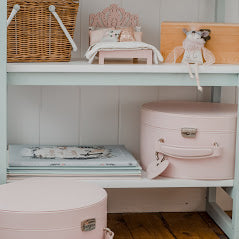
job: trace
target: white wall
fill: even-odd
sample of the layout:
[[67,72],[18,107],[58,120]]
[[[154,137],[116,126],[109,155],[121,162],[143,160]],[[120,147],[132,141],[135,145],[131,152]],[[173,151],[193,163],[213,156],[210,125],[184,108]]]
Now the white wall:
[[[208,100],[210,96],[210,89],[205,88],[203,95],[199,95],[195,87],[49,87],[35,87],[9,86],[9,96],[8,129],[9,143],[50,144],[124,144],[138,159],[139,153],[139,108],[145,102],[162,99]],[[160,22],[165,20],[180,21],[215,21],[215,0],[150,0],[146,2],[142,0],[81,0],[80,5],[80,11],[77,18],[75,40],[80,47],[78,52],[73,54],[74,59],[81,58],[88,46],[88,19],[89,13],[97,12],[112,3],[117,3],[131,12],[139,14],[144,33],[144,41],[160,47]],[[189,211],[205,209],[205,189],[145,189],[115,190],[109,190],[109,208],[111,212],[130,211]],[[235,100],[234,94],[232,99],[227,97],[227,90],[231,96],[231,90],[227,89],[223,93],[225,101]],[[225,198],[221,197],[224,206],[230,207]]]

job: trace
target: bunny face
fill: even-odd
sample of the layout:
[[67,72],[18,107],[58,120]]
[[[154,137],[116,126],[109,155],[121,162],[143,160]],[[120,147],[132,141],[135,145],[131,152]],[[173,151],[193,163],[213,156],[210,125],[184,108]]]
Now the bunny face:
[[119,40],[120,35],[121,31],[122,30],[108,30],[105,34],[102,40],[100,41],[103,42],[118,42]]
[[193,40],[201,39],[201,32],[199,31],[189,31],[185,33],[187,34],[186,35],[188,39]]
[[202,38],[206,41],[210,40],[211,39],[210,35],[211,31],[210,29],[200,29],[201,35]]
[[122,30],[112,30],[109,32],[109,36],[113,38],[119,38],[121,31]]
[[210,36],[209,36],[211,31],[208,29],[201,29],[198,31],[193,30],[191,31],[187,31],[187,29],[183,29],[183,31],[186,35],[189,40],[195,40],[204,39],[205,43],[208,40],[210,40]]

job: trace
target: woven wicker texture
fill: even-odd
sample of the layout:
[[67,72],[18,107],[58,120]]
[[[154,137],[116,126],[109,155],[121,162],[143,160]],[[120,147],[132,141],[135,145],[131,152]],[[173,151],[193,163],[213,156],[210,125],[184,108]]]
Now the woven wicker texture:
[[8,51],[8,62],[59,62],[70,61],[72,47],[70,43],[56,20],[49,10],[49,6],[53,4],[56,8],[56,11],[60,18],[72,37],[73,38],[76,20],[79,4],[79,2],[70,0],[8,0],[8,16],[9,16],[15,4],[19,4],[21,8],[8,27],[8,41],[7,45]]

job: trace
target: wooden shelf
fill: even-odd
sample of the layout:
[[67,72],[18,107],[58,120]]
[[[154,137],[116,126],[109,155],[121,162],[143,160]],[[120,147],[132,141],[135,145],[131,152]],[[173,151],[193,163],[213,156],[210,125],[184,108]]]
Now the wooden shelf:
[[[117,61],[117,64],[107,64],[103,65],[95,64],[88,64],[88,61],[76,61],[56,63],[7,63],[7,73],[32,73],[49,72],[53,73],[62,72],[68,72],[75,73],[73,72],[84,73],[91,73],[95,72],[108,73],[188,73],[187,67],[183,64],[174,64],[176,65],[168,64],[151,65],[141,64],[133,64],[129,62],[121,61]],[[224,74],[235,74],[239,73],[239,65],[216,64],[209,66],[200,66],[199,69],[200,73],[217,74],[217,73]]]
[[[155,180],[151,180],[143,176],[142,178],[136,179],[126,179],[122,178],[118,179],[108,178],[101,179],[97,178],[98,179],[89,179],[79,178],[75,177],[76,180],[78,180],[95,183],[104,188],[183,188],[206,187],[232,187],[233,185],[233,181],[235,180],[200,180],[182,179],[166,178],[162,177],[159,179]],[[20,179],[15,178],[12,178],[11,176],[11,179],[7,182],[12,182]]]
[[[184,64],[177,64],[173,65],[169,64],[152,65],[132,64],[109,64],[103,65],[93,64],[89,64],[85,61],[71,61],[73,62],[61,63],[9,63],[7,66],[8,75],[7,82],[10,85],[62,85],[97,86],[196,86],[196,80],[189,77],[188,70]],[[211,66],[200,66],[200,81],[202,86],[237,86],[238,82],[239,65],[213,65]]]

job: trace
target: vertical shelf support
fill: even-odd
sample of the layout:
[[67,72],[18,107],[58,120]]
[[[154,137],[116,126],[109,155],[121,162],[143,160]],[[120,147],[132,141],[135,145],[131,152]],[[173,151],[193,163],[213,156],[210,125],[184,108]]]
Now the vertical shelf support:
[[0,15],[0,70],[0,184],[6,183],[6,172],[7,164],[6,166],[7,158],[7,0],[1,0],[0,3],[1,14]]
[[[236,147],[235,166],[235,170],[234,183],[232,191],[233,198],[233,202],[232,221],[232,226],[233,232],[232,239],[238,239],[239,237],[239,97],[237,97],[238,110],[237,115],[237,122],[236,141]],[[239,95],[239,83],[238,83],[237,90],[237,95]],[[238,82],[239,82],[239,74],[238,76]]]
[[[216,188],[208,188],[207,191],[207,210],[209,214],[212,210],[210,205],[212,204],[216,204]],[[218,103],[220,103],[221,99],[221,86],[214,86],[212,87],[211,88],[211,102]]]
[[[238,108],[237,119],[236,142],[235,165],[234,184],[232,188],[225,188],[224,190],[232,197],[233,201],[233,208],[232,219],[220,208],[216,202],[216,188],[208,188],[207,195],[206,209],[208,213],[214,220],[219,226],[227,235],[231,239],[239,239],[239,180],[239,97],[237,97],[237,102]],[[215,18],[216,22],[224,22],[225,18],[225,12],[226,0],[216,0],[216,7]],[[211,96],[211,101],[220,103],[221,93],[221,87],[212,87]],[[239,95],[239,74],[237,77],[237,95]]]
[[211,88],[211,102],[218,103],[220,103],[221,99],[221,86],[214,86],[212,87]]
[[[237,112],[237,119],[236,142],[235,163],[234,184],[232,188],[224,188],[225,191],[232,197],[233,201],[233,208],[232,219],[219,207],[216,201],[216,188],[208,188],[207,192],[207,196],[206,209],[208,213],[218,225],[226,234],[230,239],[239,239],[239,203],[238,205],[239,199],[239,126],[239,97],[237,99],[238,114]],[[212,87],[212,102],[220,102],[221,87]],[[239,74],[237,77],[237,94],[239,95]]]
[[[225,233],[226,233],[229,238],[232,238],[233,232],[232,225],[232,221],[230,217],[219,207],[216,201],[217,191],[217,187],[207,188],[207,193],[206,210],[207,212],[213,219],[224,232]],[[219,86],[215,87],[212,87],[211,90],[211,102],[218,103],[220,103],[221,99],[221,87],[217,87]]]

